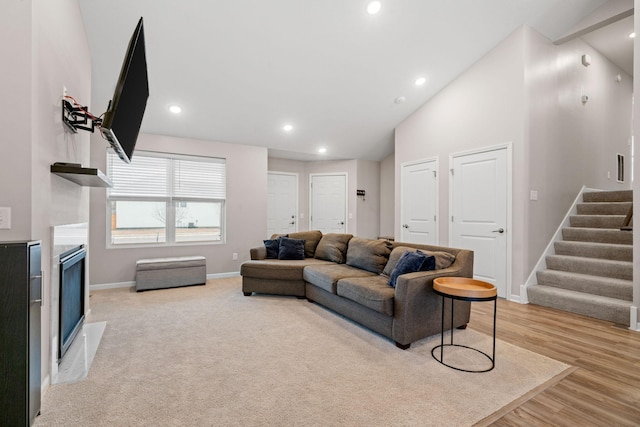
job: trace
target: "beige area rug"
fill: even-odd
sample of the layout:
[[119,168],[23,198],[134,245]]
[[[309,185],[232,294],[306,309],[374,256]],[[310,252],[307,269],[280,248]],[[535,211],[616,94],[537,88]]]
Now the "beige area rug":
[[[53,385],[45,395],[36,426],[386,426],[470,426],[568,369],[568,365],[500,341],[497,345],[496,369],[487,373],[463,373],[441,365],[431,357],[431,348],[440,341],[439,335],[414,343],[408,351],[397,350],[394,343],[318,305],[292,297],[264,296],[243,297],[240,278],[209,280],[208,285],[134,293],[126,288],[92,292],[90,322],[106,321],[107,325],[88,377],[79,383]],[[468,329],[456,332],[456,339],[491,351],[491,338]]]

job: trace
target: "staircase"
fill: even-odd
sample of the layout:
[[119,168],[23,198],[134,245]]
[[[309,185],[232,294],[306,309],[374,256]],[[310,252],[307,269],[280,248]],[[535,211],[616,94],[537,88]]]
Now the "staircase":
[[537,284],[527,287],[527,295],[530,303],[554,308],[609,321],[628,326],[630,322],[630,308],[632,301],[633,252],[632,241],[632,231],[622,229],[632,206],[632,191],[603,191],[583,193],[583,202],[577,204],[577,214],[570,217],[569,222],[570,226],[562,229],[562,240],[554,243],[555,254],[546,256],[546,269],[537,272]]

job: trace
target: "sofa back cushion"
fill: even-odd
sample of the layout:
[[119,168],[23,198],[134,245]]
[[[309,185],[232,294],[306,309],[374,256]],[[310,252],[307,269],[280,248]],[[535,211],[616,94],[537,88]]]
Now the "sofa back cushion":
[[352,234],[333,233],[329,233],[322,236],[316,248],[315,254],[315,258],[340,263],[345,263],[348,243],[353,236]]
[[376,240],[354,237],[349,241],[346,258],[346,264],[361,269],[378,274],[382,272],[388,261],[392,246],[391,242],[384,240]]
[[419,251],[404,251],[398,261],[395,267],[389,276],[388,284],[395,289],[396,285],[397,279],[400,275],[420,271],[427,257],[425,254]]
[[269,239],[263,241],[266,249],[266,258],[269,259],[276,259],[278,258],[279,250],[279,239]]
[[295,239],[305,240],[304,246],[305,256],[307,258],[313,258],[315,254],[316,248],[322,237],[322,232],[318,230],[312,230],[301,232],[289,233],[287,237]]
[[[431,251],[424,249],[420,249],[421,252],[427,255],[434,256],[435,260],[435,269],[437,270],[447,268],[455,261],[455,255],[442,251]],[[404,252],[409,251],[416,252],[418,249],[406,246],[397,246],[392,250],[387,263],[382,274],[390,276],[397,264],[400,258]]]
[[303,260],[305,257],[304,247],[305,241],[303,240],[284,237],[279,237],[279,248],[278,259],[283,260]]

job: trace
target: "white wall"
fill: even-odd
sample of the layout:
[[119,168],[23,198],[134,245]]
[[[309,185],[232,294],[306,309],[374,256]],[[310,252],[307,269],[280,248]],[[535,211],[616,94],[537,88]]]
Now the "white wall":
[[[449,154],[509,142],[513,146],[512,219],[512,266],[510,297],[517,300],[523,283],[582,185],[587,185],[607,189],[629,188],[629,183],[621,184],[606,178],[608,170],[615,177],[614,159],[616,153],[626,154],[629,163],[630,96],[631,86],[630,77],[584,43],[578,40],[557,47],[530,28],[521,27],[396,128],[395,174],[396,184],[395,234],[400,235],[399,211],[400,189],[399,165],[411,159],[439,156],[440,161],[439,218],[448,218]],[[440,244],[448,245],[448,223],[442,220],[439,225]],[[580,63],[582,53],[591,54],[594,64],[586,70]],[[529,201],[529,190],[538,190],[538,201]],[[585,106],[579,100],[583,91],[588,93],[590,100]],[[623,75],[620,83],[614,82],[617,74]]]
[[[262,245],[262,239],[266,234],[267,196],[267,148],[157,135],[141,134],[138,139],[136,150],[218,157],[226,158],[227,182],[226,219],[226,242],[218,244],[181,245],[158,247],[134,248],[106,248],[107,213],[105,189],[95,188],[91,190],[91,206],[90,243],[92,254],[90,261],[91,285],[98,285],[135,281],[135,263],[137,259],[173,256],[202,255],[207,258],[207,274],[238,272],[242,262],[249,259],[249,248]],[[94,166],[106,171],[106,144],[101,140],[99,135],[94,135],[93,139],[96,144],[102,143],[103,148],[91,150],[91,161]],[[232,253],[238,253],[238,260],[232,260]]]

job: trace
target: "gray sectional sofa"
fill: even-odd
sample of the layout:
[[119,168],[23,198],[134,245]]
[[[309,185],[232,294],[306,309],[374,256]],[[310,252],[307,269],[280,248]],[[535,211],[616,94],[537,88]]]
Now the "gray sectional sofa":
[[[249,296],[253,293],[289,295],[315,302],[365,326],[394,341],[399,348],[406,349],[414,342],[440,332],[442,307],[442,298],[433,292],[433,278],[446,276],[473,277],[473,252],[461,249],[359,238],[348,234],[322,234],[319,230],[289,234],[288,239],[304,240],[304,256],[300,255],[298,259],[283,259],[267,258],[267,248],[263,246],[250,249],[251,260],[243,263],[241,269],[243,294]],[[387,283],[404,252],[418,251],[435,258],[435,270],[419,271],[398,275],[394,288]],[[470,302],[456,301],[455,317],[451,326],[450,302],[446,301],[445,312],[445,330],[452,327],[464,328],[469,321]]]

